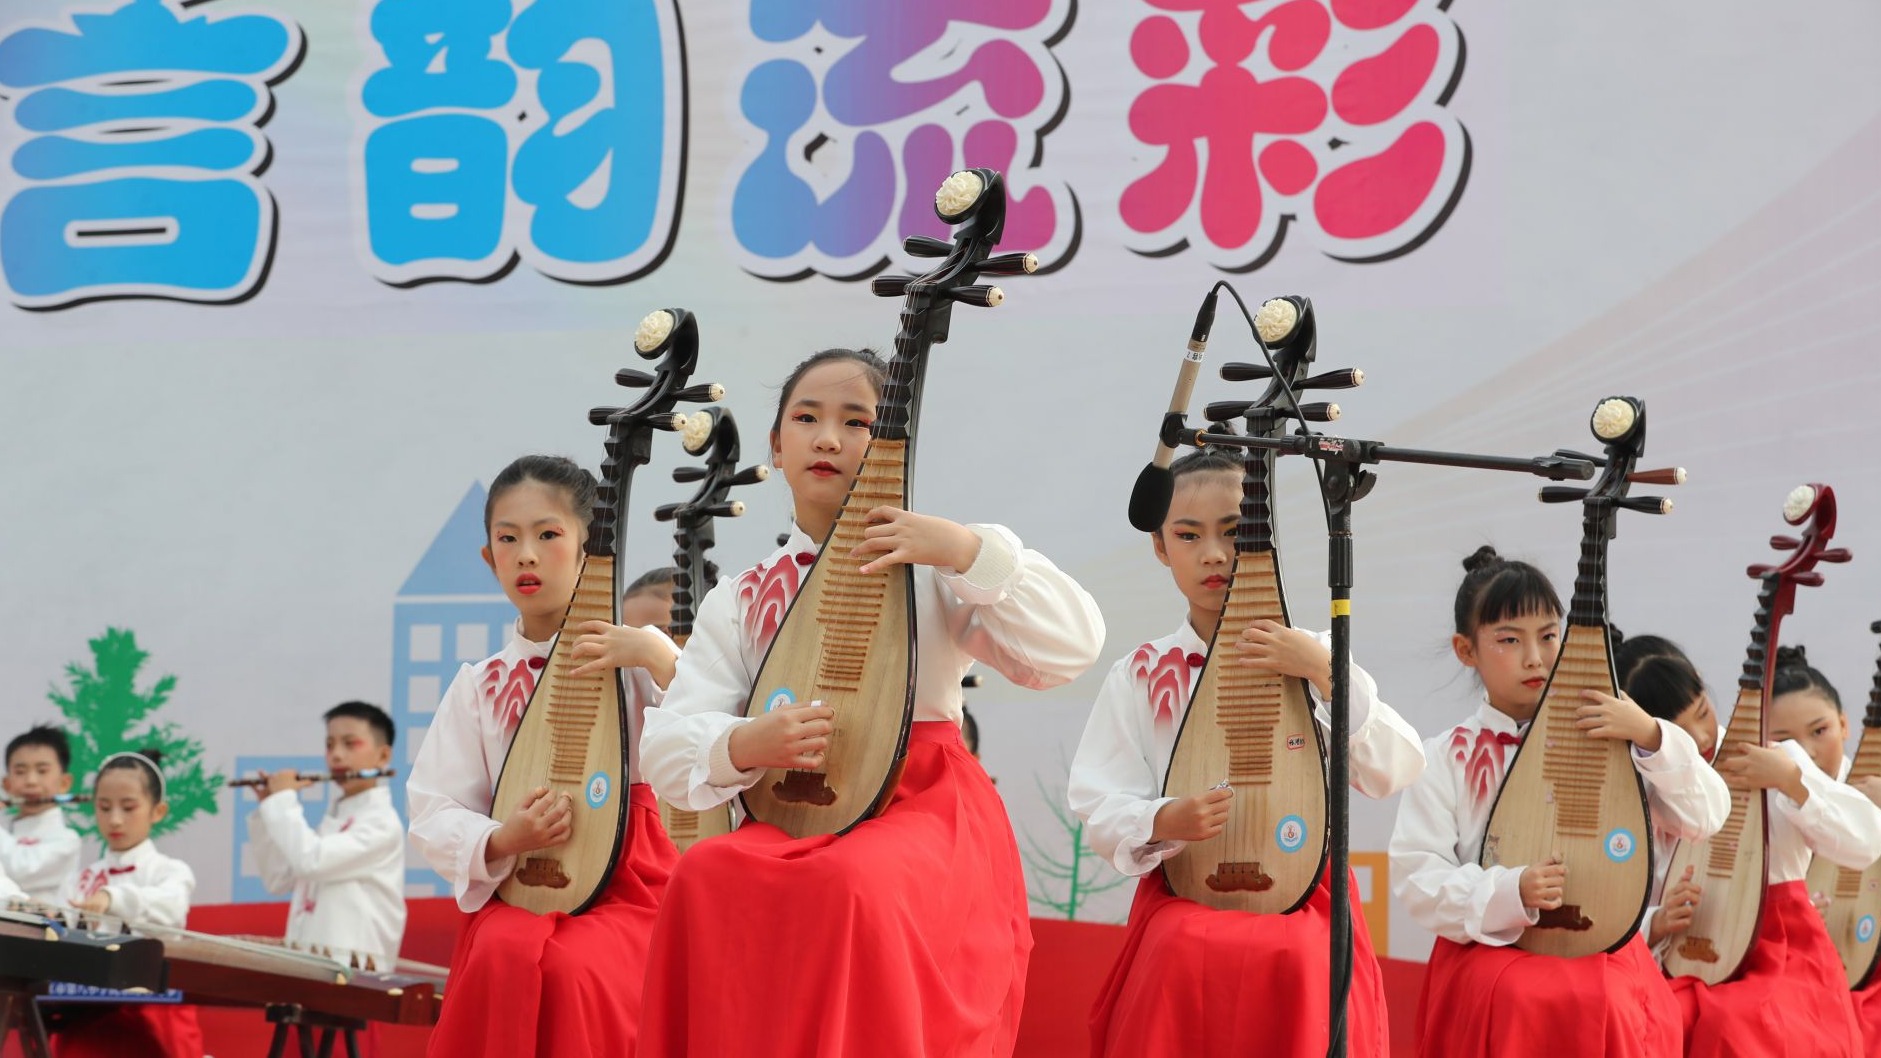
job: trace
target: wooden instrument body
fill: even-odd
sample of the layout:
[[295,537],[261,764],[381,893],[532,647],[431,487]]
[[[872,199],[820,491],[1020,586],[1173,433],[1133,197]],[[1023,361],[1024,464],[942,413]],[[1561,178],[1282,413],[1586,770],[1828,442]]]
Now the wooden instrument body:
[[[1851,990],[1865,988],[1874,978],[1881,941],[1877,934],[1881,918],[1881,863],[1859,871],[1850,870],[1821,857],[1814,858],[1806,880],[1810,892],[1828,894],[1830,902],[1823,912],[1830,937],[1838,949]],[[1881,683],[1881,660],[1878,664],[1856,751],[1847,776],[1848,781],[1881,776]],[[1871,625],[1871,631],[1881,635],[1881,620]]]
[[491,818],[505,821],[537,787],[548,787],[550,797],[569,796],[575,817],[567,844],[521,854],[514,870],[498,886],[497,895],[507,903],[540,914],[552,912],[579,913],[591,905],[605,887],[627,834],[626,736],[628,721],[623,671],[611,669],[577,678],[568,674],[581,663],[572,658],[575,628],[587,621],[620,622],[615,558],[588,554],[584,560],[571,603],[511,745],[493,797]]
[[1279,914],[1297,910],[1310,896],[1324,870],[1327,847],[1324,740],[1302,680],[1236,666],[1233,644],[1254,620],[1267,619],[1288,624],[1274,550],[1238,554],[1221,625],[1201,670],[1177,737],[1163,792],[1166,797],[1190,797],[1227,781],[1233,792],[1226,829],[1214,839],[1189,843],[1162,867],[1175,894],[1221,910]]
[[[757,717],[778,706],[819,702],[833,710],[833,731],[822,769],[771,769],[741,795],[747,814],[797,837],[843,834],[886,808],[904,765],[913,714],[917,658],[913,570],[904,564],[863,576],[850,552],[863,542],[868,512],[883,505],[908,509],[914,435],[928,351],[948,338],[953,302],[990,307],[1004,299],[998,287],[973,285],[980,273],[1015,274],[1036,269],[1036,259],[1023,253],[987,258],[1003,231],[1006,195],[998,172],[977,168],[952,175],[935,202],[940,220],[957,227],[952,244],[917,236],[905,241],[910,254],[946,258],[933,270],[919,277],[877,277],[870,287],[878,296],[907,296],[863,463],[830,533],[804,577],[761,664],[743,715]],[[967,183],[979,189],[963,196]]]
[[1607,617],[1606,576],[1608,542],[1615,533],[1618,508],[1660,513],[1667,509],[1659,499],[1627,499],[1630,478],[1645,442],[1645,405],[1629,396],[1601,400],[1590,424],[1606,451],[1601,479],[1590,489],[1543,489],[1543,501],[1579,499],[1583,506],[1582,542],[1565,634],[1538,708],[1509,765],[1486,824],[1480,863],[1522,869],[1558,855],[1567,867],[1562,907],[1544,911],[1514,944],[1531,953],[1571,958],[1618,950],[1634,935],[1649,900],[1653,881],[1653,833],[1644,784],[1633,764],[1629,741],[1592,738],[1576,726],[1582,690],[1617,695]]
[[51,916],[30,912],[0,912],[0,978],[41,984],[58,981],[116,990],[143,989],[159,993],[167,987],[163,945],[155,939],[123,935],[116,930],[106,932],[66,927]]
[[163,941],[170,987],[183,991],[186,1003],[264,1007],[290,1003],[324,1015],[420,1026],[436,1024],[442,1000],[438,982],[425,977],[354,970],[333,961],[302,952],[181,930],[153,931]]
[[[1666,876],[1669,884],[1691,866],[1703,890],[1689,928],[1669,949],[1663,963],[1668,976],[1693,977],[1713,985],[1736,978],[1760,934],[1765,894],[1769,882],[1767,792],[1731,789],[1732,809],[1722,830],[1705,842],[1682,842],[1674,849]],[[1779,565],[1753,565],[1748,573],[1761,584],[1734,711],[1713,759],[1722,761],[1747,746],[1768,744],[1767,712],[1782,619],[1793,611],[1796,586],[1821,583],[1823,577],[1812,569],[1818,561],[1846,561],[1846,550],[1826,548],[1835,528],[1836,501],[1829,487],[1817,484],[1795,490],[1785,505],[1785,518],[1792,526],[1810,522],[1801,539],[1775,536],[1771,546],[1796,552]]]

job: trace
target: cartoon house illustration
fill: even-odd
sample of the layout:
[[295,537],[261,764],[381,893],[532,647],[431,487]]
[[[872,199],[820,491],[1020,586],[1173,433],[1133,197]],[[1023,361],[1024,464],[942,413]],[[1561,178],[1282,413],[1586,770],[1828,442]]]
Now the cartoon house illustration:
[[[392,681],[387,707],[399,731],[393,766],[399,774],[389,783],[399,815],[408,819],[405,780],[445,689],[463,664],[482,660],[499,649],[516,617],[479,555],[485,539],[482,519],[487,490],[473,482],[402,585],[393,603]],[[265,891],[247,848],[249,827],[257,803],[245,793],[237,801],[232,896],[237,903],[280,899]],[[407,897],[449,896],[448,886],[408,847]],[[257,756],[237,758],[238,774],[252,774],[253,769],[291,767],[312,772],[324,769],[321,757]],[[319,785],[302,792],[302,803],[310,822],[316,823],[325,813],[332,786]]]

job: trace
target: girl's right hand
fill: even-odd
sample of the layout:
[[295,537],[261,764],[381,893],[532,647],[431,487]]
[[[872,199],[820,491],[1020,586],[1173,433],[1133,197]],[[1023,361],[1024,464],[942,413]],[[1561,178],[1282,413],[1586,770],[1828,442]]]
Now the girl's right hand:
[[1688,865],[1680,878],[1664,895],[1659,912],[1654,917],[1648,940],[1649,945],[1655,946],[1668,936],[1684,933],[1691,925],[1702,891],[1694,880],[1695,865]]
[[1544,863],[1527,866],[1521,874],[1519,886],[1522,903],[1525,908],[1541,910],[1552,910],[1561,907],[1564,901],[1565,864],[1558,856],[1550,856]]
[[519,805],[490,838],[486,847],[486,861],[495,861],[519,854],[557,846],[566,843],[572,835],[572,799],[565,793],[552,796],[548,787],[538,787]]
[[1174,840],[1191,842],[1211,839],[1222,833],[1229,814],[1229,803],[1233,792],[1231,788],[1219,787],[1191,796],[1170,801],[1159,808],[1154,818],[1151,839],[1152,843]]
[[770,710],[760,717],[733,727],[727,746],[732,766],[741,772],[757,768],[794,769],[815,768],[822,765],[833,731],[833,709],[814,701],[803,705],[784,706]]

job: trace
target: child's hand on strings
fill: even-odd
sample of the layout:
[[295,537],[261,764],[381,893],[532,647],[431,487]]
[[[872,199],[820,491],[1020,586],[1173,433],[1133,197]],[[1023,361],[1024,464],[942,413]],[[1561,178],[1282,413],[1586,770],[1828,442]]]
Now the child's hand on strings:
[[1623,692],[1617,697],[1586,688],[1581,693],[1582,702],[1576,709],[1576,726],[1590,737],[1600,739],[1626,739],[1648,753],[1657,752],[1662,742],[1660,727],[1656,721]]
[[1648,939],[1649,945],[1656,945],[1669,936],[1686,932],[1690,927],[1702,893],[1701,887],[1694,881],[1695,865],[1688,865],[1679,880],[1668,889],[1663,898],[1660,910],[1654,917]]
[[1175,840],[1192,842],[1210,839],[1222,833],[1228,817],[1232,788],[1217,787],[1196,795],[1169,801],[1159,808],[1154,818],[1151,839],[1152,843]]
[[1764,789],[1775,790],[1788,796],[1799,805],[1807,801],[1809,794],[1802,781],[1802,768],[1781,750],[1766,746],[1741,745],[1733,755],[1719,763],[1718,769],[1729,785],[1736,789]]
[[1309,680],[1323,698],[1330,698],[1331,655],[1313,634],[1266,619],[1253,621],[1242,633],[1235,645],[1240,654],[1242,666]]
[[98,915],[102,915],[108,912],[111,903],[109,891],[101,890],[91,896],[71,902],[71,906],[83,912]]
[[741,772],[757,768],[815,769],[823,764],[833,730],[833,709],[814,701],[803,705],[783,706],[770,710],[760,717],[732,728],[727,748],[733,766]]
[[617,626],[598,619],[581,623],[576,630],[582,633],[574,639],[570,657],[579,664],[568,673],[573,678],[614,669],[645,669],[660,688],[666,687],[673,675],[676,657],[666,638],[651,629]]
[[1544,863],[1531,865],[1524,869],[1520,877],[1519,889],[1522,903],[1525,908],[1541,910],[1552,910],[1560,908],[1564,902],[1565,864],[1558,855],[1551,855]]
[[917,514],[894,507],[882,506],[868,512],[863,542],[851,551],[851,557],[865,560],[859,571],[867,575],[897,564],[922,565],[948,568],[962,572],[970,568],[978,556],[981,543],[980,537],[964,526],[940,517]]
[[493,861],[524,853],[557,846],[566,843],[572,835],[572,800],[566,793],[552,794],[548,787],[538,787],[530,793],[490,838],[486,847],[486,860]]

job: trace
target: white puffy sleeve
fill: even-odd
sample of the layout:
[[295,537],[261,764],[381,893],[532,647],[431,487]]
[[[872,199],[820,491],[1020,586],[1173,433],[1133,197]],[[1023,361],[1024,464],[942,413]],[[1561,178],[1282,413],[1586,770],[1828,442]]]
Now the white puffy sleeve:
[[[1425,770],[1425,749],[1416,732],[1395,710],[1379,698],[1375,679],[1353,661],[1348,667],[1349,785],[1369,797],[1379,799],[1390,796],[1416,781]],[[1330,731],[1329,703],[1321,699],[1311,681],[1304,681],[1315,706],[1315,715],[1324,730]],[[1314,635],[1330,651],[1331,632],[1318,632]]]
[[1860,872],[1881,858],[1881,809],[1855,788],[1837,780],[1820,770],[1795,740],[1783,740],[1777,746],[1800,767],[1808,798],[1800,805],[1778,790],[1769,791],[1768,802],[1771,811],[1785,819],[1802,835],[1811,851],[1842,867]]
[[741,715],[757,673],[743,654],[735,591],[725,587],[707,594],[695,619],[693,632],[678,660],[675,674],[658,706],[646,708],[639,748],[639,766],[643,777],[661,799],[686,810],[703,811],[724,803],[758,781],[764,769],[737,771],[730,763],[728,744],[731,729],[748,720]]
[[[1503,946],[1513,943],[1538,917],[1522,906],[1519,889],[1521,869],[1461,862],[1456,775],[1452,768],[1442,765],[1428,768],[1404,793],[1390,845],[1392,891],[1416,922],[1449,940]],[[1426,752],[1441,761],[1441,736],[1425,746]]]
[[1647,754],[1635,747],[1631,750],[1635,766],[1646,786],[1653,825],[1679,840],[1706,840],[1723,828],[1731,809],[1730,792],[1722,777],[1703,758],[1689,734],[1672,723],[1657,719],[1661,734],[1660,750]]
[[138,866],[138,873],[142,875],[137,884],[108,883],[100,890],[110,895],[108,914],[131,922],[178,928],[185,926],[195,883],[193,872],[184,862],[166,858]]
[[77,832],[66,826],[60,826],[49,836],[29,841],[20,839],[4,829],[0,829],[0,866],[20,888],[33,891],[57,889],[76,874],[82,854],[81,840]]
[[515,866],[514,856],[492,864],[486,863],[487,844],[501,824],[490,816],[496,777],[488,773],[477,709],[479,703],[473,666],[462,666],[440,704],[407,780],[411,841],[432,868],[449,881],[460,910],[471,913],[484,905]]
[[1153,742],[1143,725],[1150,712],[1130,675],[1128,655],[1113,667],[1101,688],[1070,768],[1068,799],[1071,810],[1086,821],[1084,836],[1093,849],[1117,870],[1130,876],[1143,875],[1185,847],[1182,841],[1151,842],[1156,812],[1173,798],[1160,797],[1162,770],[1152,762]]
[[989,666],[1014,683],[1032,689],[1050,689],[1075,679],[1096,662],[1105,638],[1105,624],[1095,601],[1078,583],[1039,552],[1023,548],[1017,536],[1001,525],[968,525],[982,543],[973,565],[966,572],[936,568],[936,579],[943,587],[942,604],[952,639],[963,653]]

